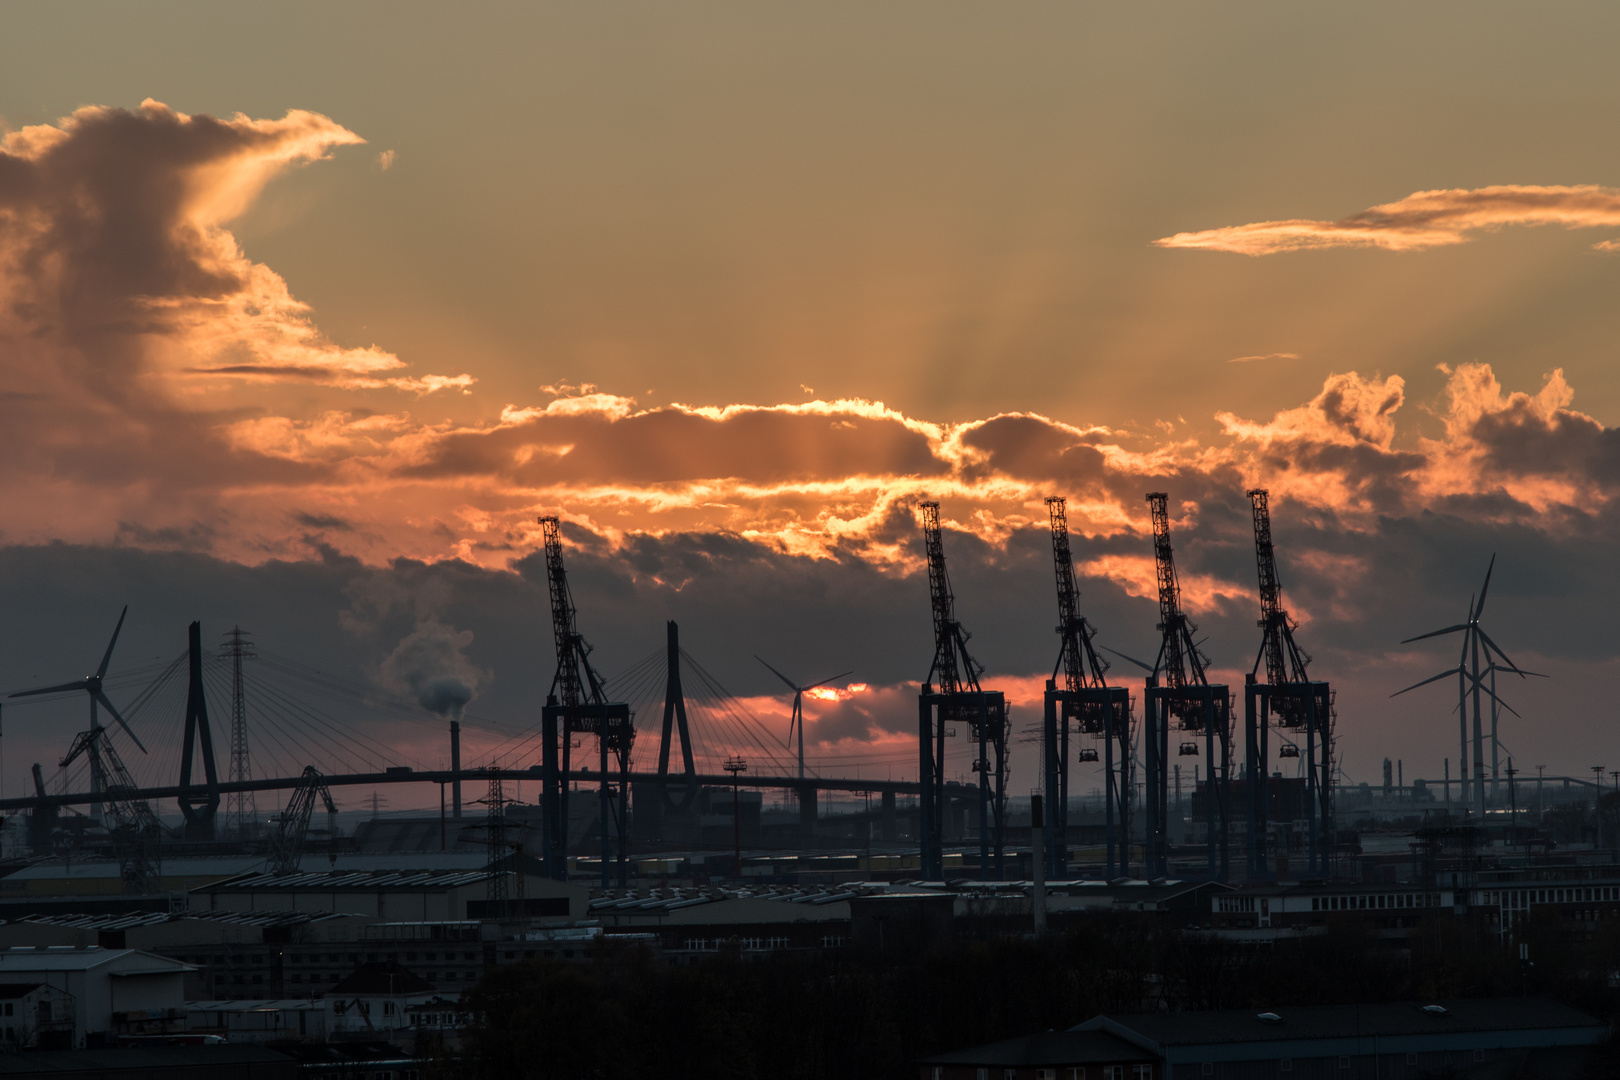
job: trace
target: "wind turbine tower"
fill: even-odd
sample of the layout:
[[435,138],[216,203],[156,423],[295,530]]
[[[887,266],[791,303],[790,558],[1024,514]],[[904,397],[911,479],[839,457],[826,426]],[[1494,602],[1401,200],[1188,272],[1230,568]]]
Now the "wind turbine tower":
[[1469,790],[1467,769],[1468,753],[1468,716],[1470,701],[1472,706],[1473,749],[1472,806],[1483,817],[1486,803],[1482,695],[1499,702],[1494,689],[1495,670],[1511,671],[1523,678],[1536,673],[1521,670],[1482,628],[1481,621],[1494,568],[1493,553],[1478,598],[1471,598],[1466,621],[1403,640],[1402,644],[1458,633],[1462,634],[1461,649],[1457,665],[1395,693],[1392,697],[1455,675],[1458,681],[1460,745],[1459,768],[1465,792]]

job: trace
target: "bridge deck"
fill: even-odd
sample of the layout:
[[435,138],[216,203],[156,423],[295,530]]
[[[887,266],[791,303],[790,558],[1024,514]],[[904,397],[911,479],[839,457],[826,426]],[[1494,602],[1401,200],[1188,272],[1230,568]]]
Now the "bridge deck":
[[[837,778],[798,778],[752,775],[736,786],[753,789],[765,788],[884,793],[899,795],[918,795],[920,790],[915,782]],[[459,778],[450,770],[359,773],[327,775],[321,779],[329,786],[361,786],[403,783],[425,783],[448,784]],[[84,792],[0,799],[0,811],[32,810],[41,806],[84,805],[106,797]],[[299,777],[283,777],[219,783],[218,790],[225,795],[233,792],[289,790],[299,785]],[[465,785],[499,776],[502,780],[539,781],[543,777],[539,769],[462,770],[458,776]],[[206,789],[199,784],[186,788],[175,785],[139,789],[136,795],[148,801],[172,800],[184,793],[200,796]],[[694,777],[701,786],[732,788],[734,778],[728,774],[716,775],[698,774]],[[660,783],[666,778],[652,772],[630,772],[631,784]],[[570,771],[568,781],[594,783],[600,780],[599,772]],[[667,779],[670,783],[683,783],[686,775],[672,772]],[[615,772],[610,778],[617,784],[619,777]]]

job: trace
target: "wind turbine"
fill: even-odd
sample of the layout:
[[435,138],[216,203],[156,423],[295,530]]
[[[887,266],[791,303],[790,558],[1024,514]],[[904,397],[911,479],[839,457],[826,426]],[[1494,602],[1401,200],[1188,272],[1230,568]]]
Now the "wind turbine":
[[[127,612],[127,604],[123,610],[99,666],[94,674],[73,682],[15,692],[8,696],[15,698],[78,690],[84,690],[90,697],[90,737],[92,741],[102,729],[98,713],[98,705],[107,710],[141,751],[147,753],[145,747],[103,691],[103,681],[118,637]],[[92,793],[98,794],[106,787],[98,754],[90,757],[92,768]]]
[[776,676],[794,692],[789,732],[787,736],[788,743],[791,747],[795,726],[798,732],[798,778],[803,781],[805,774],[802,702],[803,694],[854,673],[849,671],[824,679],[819,682],[804,686],[799,686],[756,654],[756,659]]
[[[1395,693],[1392,697],[1453,675],[1458,678],[1461,755],[1459,761],[1463,782],[1467,781],[1467,719],[1470,688],[1472,693],[1474,748],[1474,799],[1483,818],[1485,806],[1483,722],[1481,694],[1489,695],[1495,703],[1501,701],[1495,694],[1493,669],[1510,671],[1524,677],[1529,674],[1518,667],[1481,627],[1480,622],[1494,568],[1494,553],[1477,600],[1471,596],[1468,616],[1465,622],[1406,639],[1401,644],[1461,632],[1463,636],[1458,665]],[[1481,671],[1482,651],[1486,667]],[[1490,685],[1486,685],[1486,674],[1490,675]],[[1494,658],[1501,658],[1498,666]]]
[[[1489,686],[1487,692],[1491,699],[1491,733],[1492,759],[1491,764],[1493,797],[1499,797],[1500,753],[1503,748],[1498,737],[1498,726],[1500,710],[1505,709],[1516,717],[1523,719],[1520,714],[1496,694],[1496,672],[1513,670],[1492,660],[1485,670],[1489,680]],[[1519,671],[1520,676],[1550,677],[1545,674],[1529,671]]]

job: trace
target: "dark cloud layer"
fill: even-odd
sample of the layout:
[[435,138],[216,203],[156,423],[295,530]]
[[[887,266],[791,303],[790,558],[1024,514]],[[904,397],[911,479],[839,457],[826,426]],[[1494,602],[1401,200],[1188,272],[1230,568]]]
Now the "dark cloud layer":
[[[429,697],[454,680],[460,694],[478,690],[469,714],[469,753],[531,726],[553,669],[543,560],[534,555],[501,572],[465,564],[400,561],[380,569],[334,554],[320,561],[242,566],[199,555],[56,546],[0,549],[0,600],[13,615],[0,632],[0,676],[8,687],[36,685],[93,663],[121,603],[132,605],[116,668],[169,658],[183,646],[185,622],[200,617],[209,636],[240,622],[265,649],[367,684]],[[1557,678],[1503,691],[1526,718],[1505,720],[1504,741],[1526,760],[1574,770],[1607,735],[1604,714],[1617,640],[1608,615],[1620,601],[1602,528],[1556,537],[1515,522],[1484,528],[1462,517],[1431,512],[1352,533],[1280,512],[1275,522],[1287,604],[1304,619],[1299,639],[1316,656],[1314,672],[1339,686],[1340,733],[1351,775],[1370,775],[1382,756],[1403,757],[1412,775],[1438,775],[1440,757],[1455,757],[1453,703],[1444,687],[1390,701],[1386,695],[1452,662],[1449,644],[1400,648],[1399,639],[1460,619],[1493,551],[1499,557],[1486,624],[1515,658]],[[661,648],[667,618],[680,621],[684,646],[730,689],[768,709],[781,689],[751,657],[761,652],[807,676],[851,668],[873,691],[840,703],[809,703],[813,757],[866,741],[906,740],[915,716],[907,687],[925,675],[931,650],[926,582],[913,561],[906,571],[879,568],[863,558],[805,558],[735,536],[700,534],[633,538],[620,547],[571,526],[568,558],[581,627],[596,647],[595,662],[611,676]],[[1057,658],[1050,547],[1043,528],[1027,528],[996,542],[953,529],[946,539],[960,614],[991,683],[1032,693]],[[1174,534],[1184,580],[1253,578],[1247,500],[1234,494],[1202,504],[1196,520]],[[1112,578],[1082,575],[1082,607],[1109,646],[1147,658],[1155,648],[1153,600]],[[1194,616],[1220,677],[1237,682],[1254,661],[1256,604],[1250,587],[1238,594],[1212,594]],[[7,786],[16,791],[32,759],[50,764],[80,722],[76,701],[55,710],[7,710]],[[370,735],[428,757],[446,752],[435,701],[423,701],[420,723],[376,720]],[[1143,539],[1125,534],[1074,542],[1081,565],[1145,556]],[[897,513],[894,539],[918,558],[916,526]],[[1020,749],[1017,785],[1033,782],[1033,761]],[[653,761],[655,735],[648,733],[636,757]],[[160,772],[173,762],[160,754],[138,767]],[[1119,662],[1114,677],[1138,686],[1137,673]],[[426,653],[409,645],[431,638],[447,647]]]

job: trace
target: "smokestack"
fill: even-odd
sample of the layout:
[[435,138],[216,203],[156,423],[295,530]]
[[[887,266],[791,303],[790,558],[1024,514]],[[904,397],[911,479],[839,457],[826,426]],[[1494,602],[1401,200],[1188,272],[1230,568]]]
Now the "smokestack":
[[462,816],[462,794],[460,772],[460,726],[457,720],[450,720],[453,811],[453,819],[460,820]]
[[1031,796],[1031,856],[1034,886],[1032,900],[1034,931],[1037,935],[1044,934],[1047,928],[1045,867],[1043,798],[1039,793]]

